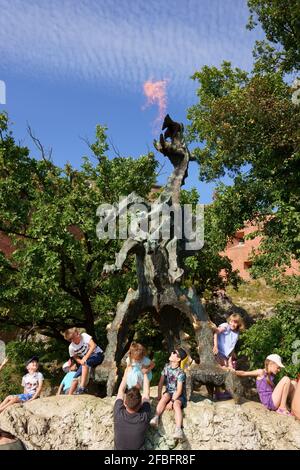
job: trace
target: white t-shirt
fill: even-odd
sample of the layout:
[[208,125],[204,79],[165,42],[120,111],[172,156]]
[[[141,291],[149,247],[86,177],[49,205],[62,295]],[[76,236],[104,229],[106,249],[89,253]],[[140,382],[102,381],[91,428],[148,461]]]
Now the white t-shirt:
[[[89,349],[89,343],[92,338],[92,336],[91,336],[86,333],[81,333],[81,339],[79,344],[76,344],[72,342],[69,346],[69,353],[70,357],[77,356],[81,358],[85,356]],[[94,354],[103,353],[102,349],[98,346],[97,345],[94,351],[93,350],[92,356],[96,355]]]
[[218,327],[223,329],[225,330],[218,334],[218,347],[219,353],[221,353],[224,357],[228,358],[231,353],[234,349],[239,337],[239,332],[237,331],[233,331],[228,323],[223,323]]
[[36,372],[32,374],[27,373],[27,374],[23,376],[22,381],[22,385],[24,388],[24,393],[27,393],[34,394],[37,390],[39,386],[44,379],[42,374],[40,372]]

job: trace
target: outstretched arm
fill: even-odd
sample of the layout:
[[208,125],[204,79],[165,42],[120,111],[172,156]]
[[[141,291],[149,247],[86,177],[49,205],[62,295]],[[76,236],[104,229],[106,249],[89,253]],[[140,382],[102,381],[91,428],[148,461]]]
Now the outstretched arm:
[[218,347],[217,332],[214,332],[213,339],[213,352],[214,354],[218,354]]
[[28,402],[32,401],[37,398],[38,398],[41,392],[43,384],[43,380],[42,379],[39,383],[38,389],[36,391],[33,396],[29,401],[28,399]]
[[128,366],[125,371],[121,382],[119,387],[118,392],[116,399],[117,400],[119,399],[124,400],[125,390],[126,390],[127,376],[129,368]]
[[158,386],[158,400],[160,400],[162,395],[162,391],[164,383],[164,378],[165,378],[163,374],[160,378],[160,380]]
[[263,376],[263,369],[259,369],[251,371],[246,371],[238,370],[232,371],[233,373],[234,371],[235,375],[242,377],[258,377]]
[[86,363],[86,362],[92,354],[96,348],[97,346],[93,339],[92,338],[89,342],[89,348],[87,352],[83,358],[81,359],[81,363],[82,365]]
[[149,402],[150,396],[150,383],[147,374],[144,374],[143,379],[143,393],[142,402]]

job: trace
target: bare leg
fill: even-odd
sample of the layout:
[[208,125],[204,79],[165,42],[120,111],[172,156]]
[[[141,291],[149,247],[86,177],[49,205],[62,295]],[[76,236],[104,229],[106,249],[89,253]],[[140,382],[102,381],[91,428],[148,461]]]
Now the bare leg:
[[167,393],[165,393],[162,397],[157,406],[156,411],[156,415],[159,416],[163,413],[167,404],[170,400],[171,398],[169,394]]
[[277,408],[286,409],[286,404],[288,395],[290,390],[291,380],[287,377],[283,377],[277,385],[274,390],[272,394],[273,403]]
[[0,408],[0,412],[2,412],[7,408],[12,405],[20,402],[19,398],[17,397],[6,397],[11,399],[7,401],[5,405],[3,401],[3,403]]
[[81,383],[81,387],[83,388],[87,385],[89,376],[89,365],[88,367],[85,363],[82,367]]
[[175,416],[176,427],[180,428],[182,427],[183,417],[181,402],[180,400],[175,400],[174,404],[173,405]]
[[290,386],[290,388],[288,398],[290,402],[291,403],[292,403],[294,395],[296,391],[297,386],[297,382],[294,380],[292,380]]
[[294,416],[300,420],[300,380],[297,384],[297,386],[294,394],[291,408],[294,415]]
[[9,396],[5,398],[0,405],[0,409],[10,401],[11,401],[13,397],[11,396]]
[[69,390],[68,395],[73,395],[76,389],[77,389],[78,383],[77,379],[75,379],[74,381],[73,379],[71,386]]

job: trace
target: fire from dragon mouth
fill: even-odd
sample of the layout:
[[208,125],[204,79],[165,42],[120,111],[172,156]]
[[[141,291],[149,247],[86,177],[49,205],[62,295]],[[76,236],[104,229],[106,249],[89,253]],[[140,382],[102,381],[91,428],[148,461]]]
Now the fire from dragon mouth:
[[147,107],[151,105],[158,105],[158,115],[154,122],[154,128],[158,127],[160,123],[163,119],[166,113],[167,103],[167,92],[166,88],[169,80],[168,79],[164,79],[159,81],[155,81],[147,80],[143,85],[143,90],[147,100],[146,105],[142,108],[143,110]]

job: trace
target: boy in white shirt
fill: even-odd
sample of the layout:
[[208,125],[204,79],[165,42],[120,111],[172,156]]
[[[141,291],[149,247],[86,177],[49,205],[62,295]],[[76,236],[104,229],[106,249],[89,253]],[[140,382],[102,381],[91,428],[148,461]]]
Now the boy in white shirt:
[[75,359],[79,366],[78,370],[74,376],[72,384],[68,394],[72,395],[75,391],[78,384],[77,380],[80,376],[80,386],[76,393],[81,394],[86,392],[86,387],[88,380],[89,371],[90,367],[95,367],[103,362],[104,356],[103,350],[94,342],[91,336],[86,333],[80,333],[78,329],[75,327],[69,329],[64,332],[64,338],[71,343],[69,347],[69,353],[70,357]]
[[22,385],[24,388],[24,393],[16,395],[11,395],[6,398],[0,405],[0,412],[4,411],[8,407],[16,403],[22,403],[31,401],[39,397],[42,387],[44,378],[42,374],[38,371],[39,365],[37,356],[33,356],[32,358],[27,361],[26,366],[28,373],[22,377]]

